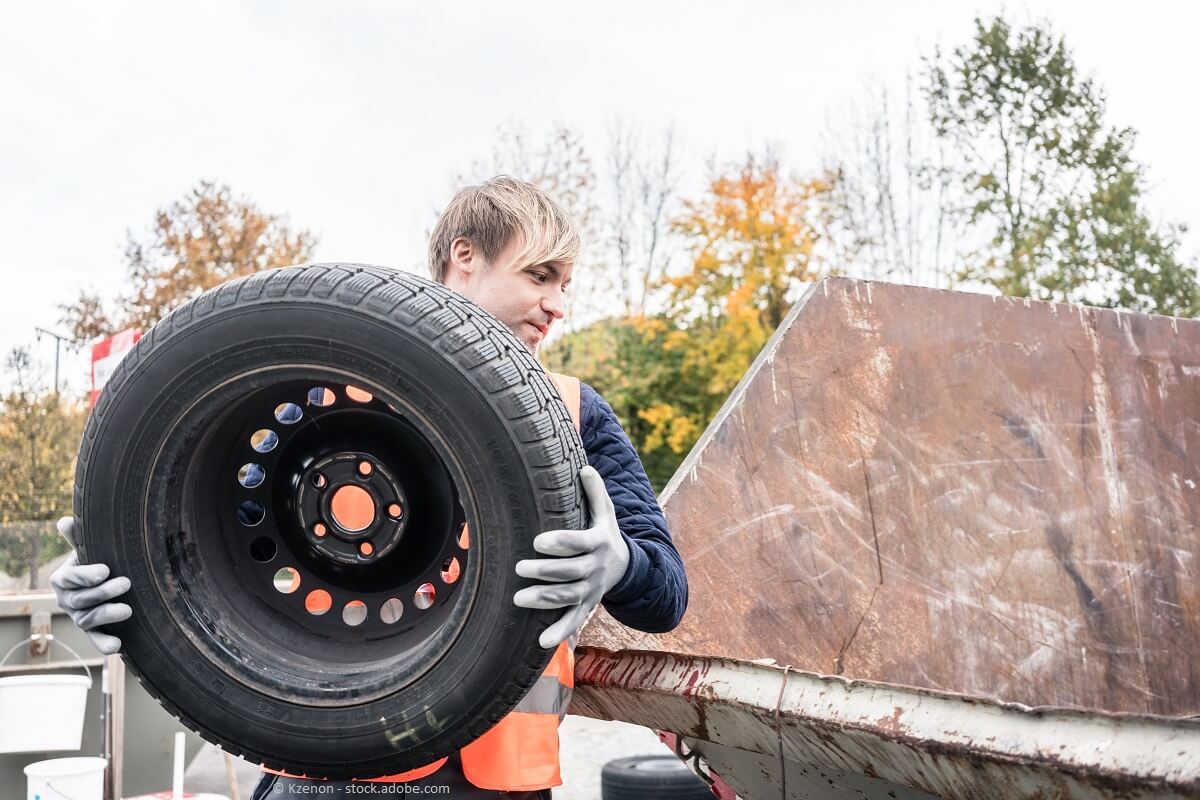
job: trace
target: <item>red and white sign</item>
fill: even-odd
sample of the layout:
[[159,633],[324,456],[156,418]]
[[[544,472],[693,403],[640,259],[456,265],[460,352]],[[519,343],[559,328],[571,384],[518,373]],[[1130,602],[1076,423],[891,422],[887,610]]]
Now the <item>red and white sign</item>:
[[91,405],[94,406],[101,390],[125,354],[132,349],[141,337],[141,331],[137,329],[127,329],[100,341],[92,346],[92,380]]

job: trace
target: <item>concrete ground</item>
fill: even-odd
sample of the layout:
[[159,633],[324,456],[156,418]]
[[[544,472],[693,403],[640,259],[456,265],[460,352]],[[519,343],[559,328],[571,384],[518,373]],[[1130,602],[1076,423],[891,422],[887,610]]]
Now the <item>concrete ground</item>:
[[[564,800],[601,800],[600,772],[604,764],[613,759],[636,755],[666,753],[670,751],[650,729],[619,722],[601,721],[572,715],[567,717],[560,729],[560,759],[564,785],[555,789],[555,797]],[[209,792],[234,798],[227,779],[224,752],[207,743],[186,768],[184,784],[186,791],[196,793]],[[232,756],[240,800],[248,800],[258,777],[258,767]]]

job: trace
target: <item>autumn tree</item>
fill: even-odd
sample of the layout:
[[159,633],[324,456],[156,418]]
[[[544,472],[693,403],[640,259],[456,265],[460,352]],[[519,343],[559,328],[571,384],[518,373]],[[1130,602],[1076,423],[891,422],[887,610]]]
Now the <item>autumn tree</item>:
[[545,358],[550,367],[573,373],[602,391],[629,431],[657,488],[665,484],[782,319],[804,286],[819,277],[812,255],[818,236],[815,224],[817,202],[830,190],[826,180],[797,180],[784,175],[775,159],[751,159],[710,180],[702,196],[684,202],[671,227],[691,256],[687,268],[663,280],[664,312],[603,321],[564,338],[547,350]]
[[86,413],[83,404],[48,390],[27,350],[19,348],[12,351],[5,362],[12,386],[0,399],[0,566],[12,575],[28,569],[28,588],[38,588],[40,567],[48,559],[65,552],[65,544],[55,531],[54,520],[71,511],[74,461]]
[[131,327],[149,329],[175,307],[228,280],[263,270],[301,263],[310,259],[317,239],[306,230],[292,231],[284,217],[264,212],[246,198],[235,198],[230,187],[203,180],[178,201],[158,210],[148,235],[139,239],[128,231],[125,252],[129,292],[119,296],[110,311],[100,296],[85,292],[73,303],[61,306],[63,323],[69,326],[77,340],[83,341]]
[[1014,28],[1001,17],[976,21],[974,39],[946,55],[938,51],[925,62],[924,92],[936,136],[960,157],[947,165],[951,181],[963,189],[965,199],[957,211],[979,244],[964,256],[960,278],[994,287],[1006,295],[1122,307],[1165,314],[1194,315],[1200,311],[1195,265],[1184,264],[1179,255],[1178,228],[1153,222],[1145,210],[1145,168],[1131,157],[1135,131],[1106,123],[1106,99],[1099,85],[1081,73],[1063,39],[1046,24]]
[[819,235],[814,224],[815,201],[829,193],[831,186],[826,178],[804,181],[783,176],[777,159],[770,155],[760,160],[752,156],[731,171],[712,178],[701,198],[684,202],[682,215],[673,220],[673,229],[683,237],[692,258],[691,266],[682,274],[667,279],[669,314],[694,325],[719,325],[733,314],[755,312],[764,330],[775,330],[800,288],[817,276],[812,254]]

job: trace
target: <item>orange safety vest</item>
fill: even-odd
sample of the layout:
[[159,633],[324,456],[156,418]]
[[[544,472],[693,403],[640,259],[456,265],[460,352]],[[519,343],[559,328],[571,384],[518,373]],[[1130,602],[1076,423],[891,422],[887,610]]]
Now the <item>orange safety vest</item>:
[[[576,639],[573,634],[568,641],[559,644],[549,664],[531,690],[514,709],[487,732],[463,748],[460,753],[464,776],[477,788],[501,791],[535,791],[560,785],[558,726],[567,712],[574,686],[574,647]],[[580,427],[580,382],[578,378],[548,372],[567,408],[577,431]],[[408,782],[430,776],[448,760],[443,758],[430,764],[398,774],[369,779],[354,779],[372,782]],[[264,771],[289,777],[303,777],[268,768],[263,766]]]

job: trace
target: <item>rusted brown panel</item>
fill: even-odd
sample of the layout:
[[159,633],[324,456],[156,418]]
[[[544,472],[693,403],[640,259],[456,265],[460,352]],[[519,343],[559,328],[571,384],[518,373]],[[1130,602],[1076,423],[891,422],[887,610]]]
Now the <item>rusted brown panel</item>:
[[1200,715],[1200,583],[1196,558],[1200,543],[1200,322],[837,279],[815,286],[791,314],[663,494],[664,505],[692,583],[689,612],[679,630],[663,636],[639,635],[599,613],[584,631],[583,643],[613,649],[633,647],[748,659],[770,658],[802,669],[1025,703],[1171,715]]

